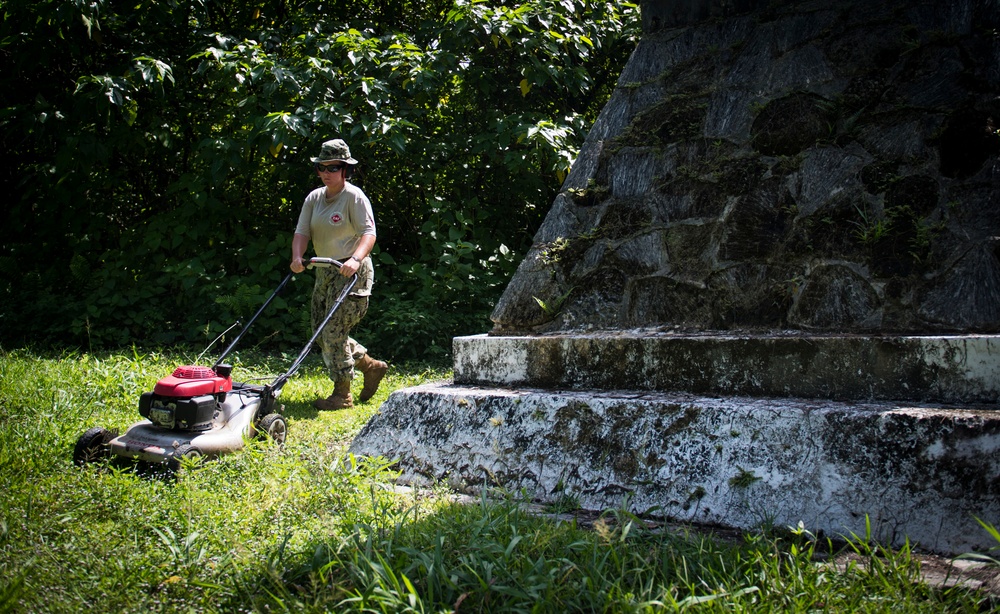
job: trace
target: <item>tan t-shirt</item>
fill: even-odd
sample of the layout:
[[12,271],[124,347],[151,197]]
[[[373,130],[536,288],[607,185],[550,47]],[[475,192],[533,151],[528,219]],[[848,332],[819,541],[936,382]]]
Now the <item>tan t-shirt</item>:
[[336,259],[342,261],[352,256],[362,236],[368,235],[375,236],[376,232],[374,216],[370,201],[359,187],[346,181],[344,189],[331,200],[325,198],[326,188],[322,187],[315,189],[307,195],[300,212],[295,232],[310,238],[317,256]]

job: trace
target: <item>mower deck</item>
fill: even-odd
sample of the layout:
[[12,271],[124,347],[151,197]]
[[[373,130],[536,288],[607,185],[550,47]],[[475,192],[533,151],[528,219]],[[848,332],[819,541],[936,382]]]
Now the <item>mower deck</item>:
[[163,462],[171,460],[183,446],[192,446],[205,456],[216,456],[241,449],[246,441],[256,435],[254,424],[261,399],[261,389],[252,387],[237,388],[237,383],[220,407],[210,429],[202,431],[191,431],[166,429],[146,420],[135,423],[122,435],[110,441],[108,445],[110,452],[115,455],[151,462]]

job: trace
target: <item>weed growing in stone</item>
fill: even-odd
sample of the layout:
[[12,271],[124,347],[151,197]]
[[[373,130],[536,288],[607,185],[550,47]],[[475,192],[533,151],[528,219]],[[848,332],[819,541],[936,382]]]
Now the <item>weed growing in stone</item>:
[[[1000,559],[984,553],[973,552],[960,555],[956,558],[981,562],[993,567],[1000,567]],[[976,518],[977,521],[996,543],[996,545],[990,548],[991,553],[1000,550],[1000,529],[998,529],[991,523],[984,521],[980,518]]]

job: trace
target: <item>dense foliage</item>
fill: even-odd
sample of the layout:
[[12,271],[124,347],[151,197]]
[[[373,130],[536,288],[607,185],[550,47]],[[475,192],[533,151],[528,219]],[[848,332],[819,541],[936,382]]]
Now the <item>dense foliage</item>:
[[[374,202],[379,230],[376,295],[360,336],[373,351],[399,358],[448,354],[451,336],[489,330],[489,315],[637,40],[637,8],[629,3],[582,0],[535,0],[502,4],[477,1],[336,0],[332,3],[274,0],[253,3],[80,0],[6,0],[0,7],[0,178],[6,202],[1,215],[7,235],[0,247],[0,340],[99,346],[204,343],[237,319],[249,316],[287,272],[291,233],[304,194],[318,183],[308,161],[326,138],[343,137],[362,164],[354,178]],[[278,347],[301,343],[306,332],[305,304],[312,276],[301,276],[256,326],[255,343]]]

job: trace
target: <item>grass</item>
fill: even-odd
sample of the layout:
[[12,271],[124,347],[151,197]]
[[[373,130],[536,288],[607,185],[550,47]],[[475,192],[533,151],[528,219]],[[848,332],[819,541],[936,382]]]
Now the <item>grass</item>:
[[[91,425],[123,429],[137,419],[137,396],[191,356],[178,351],[45,355],[18,348],[0,354],[0,611],[27,612],[451,612],[658,612],[703,611],[978,612],[991,606],[983,595],[961,588],[937,589],[920,582],[918,561],[906,550],[894,552],[871,546],[864,535],[841,546],[854,556],[845,565],[831,565],[834,545],[801,529],[761,532],[733,540],[653,526],[620,510],[608,510],[591,526],[531,514],[514,493],[488,493],[473,503],[459,503],[443,488],[420,492],[396,490],[390,461],[346,456],[348,442],[393,390],[448,376],[446,371],[417,367],[394,367],[378,395],[370,402],[342,412],[316,412],[308,403],[330,390],[321,368],[312,359],[283,391],[290,436],[284,448],[253,441],[242,451],[207,463],[185,465],[175,478],[106,462],[78,468],[69,459],[75,439]],[[237,379],[279,373],[291,358],[239,355],[233,359]]]

